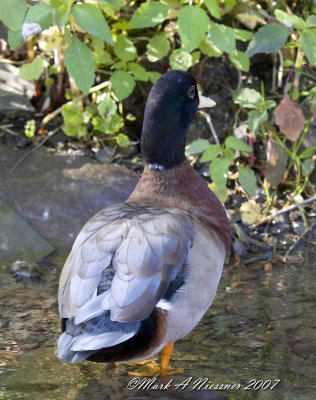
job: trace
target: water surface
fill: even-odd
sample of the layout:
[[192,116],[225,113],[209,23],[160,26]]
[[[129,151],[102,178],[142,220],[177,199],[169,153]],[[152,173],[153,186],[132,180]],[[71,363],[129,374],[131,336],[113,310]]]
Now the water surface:
[[[315,328],[316,270],[316,251],[311,249],[305,253],[303,262],[296,264],[288,264],[277,262],[265,262],[226,268],[214,303],[198,327],[175,345],[171,362],[173,367],[184,367],[184,373],[147,382],[147,390],[140,387],[142,381],[136,382],[128,373],[132,367],[122,365],[118,367],[87,362],[75,364],[62,364],[55,356],[56,339],[59,334],[59,322],[56,297],[59,275],[65,256],[54,256],[53,265],[42,265],[34,272],[32,280],[21,281],[7,266],[0,267],[0,398],[7,399],[79,400],[83,399],[96,400],[146,399],[150,398],[165,399],[286,399],[315,400],[316,384],[316,332]],[[155,384],[163,384],[165,389],[155,390]],[[226,390],[211,390],[212,384],[219,389],[228,385]],[[128,386],[136,386],[135,390],[128,390]]]

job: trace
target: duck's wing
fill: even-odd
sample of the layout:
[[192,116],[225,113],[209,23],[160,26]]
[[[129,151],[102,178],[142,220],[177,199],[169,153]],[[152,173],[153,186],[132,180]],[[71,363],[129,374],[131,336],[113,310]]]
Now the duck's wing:
[[[82,230],[75,242],[71,253],[65,265],[60,282],[59,302],[61,318],[68,318],[75,317],[75,323],[79,324],[109,311],[111,320],[121,322],[141,321],[149,316],[169,285],[176,277],[186,260],[193,239],[194,229],[194,223],[191,217],[179,209],[164,209],[131,203],[124,203],[106,208],[91,219]],[[112,271],[113,278],[107,290],[104,289],[104,279],[108,279],[107,271]]]

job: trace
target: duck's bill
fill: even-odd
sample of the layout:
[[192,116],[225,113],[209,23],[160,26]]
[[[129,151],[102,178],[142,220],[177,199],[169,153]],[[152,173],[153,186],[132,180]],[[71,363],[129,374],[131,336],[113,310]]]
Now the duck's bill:
[[199,92],[199,103],[198,108],[210,108],[215,106],[216,104],[216,102],[210,98],[203,96]]

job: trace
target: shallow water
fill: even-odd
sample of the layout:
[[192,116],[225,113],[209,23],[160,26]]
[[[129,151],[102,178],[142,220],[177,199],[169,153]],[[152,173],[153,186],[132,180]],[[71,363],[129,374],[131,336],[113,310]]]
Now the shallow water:
[[[117,368],[111,365],[102,365],[86,362],[75,364],[61,364],[55,355],[55,345],[59,330],[56,295],[60,269],[65,257],[59,256],[52,260],[55,265],[41,265],[39,271],[33,274],[33,280],[19,281],[10,268],[0,267],[0,399],[67,399],[112,400],[157,398],[162,399],[290,399],[315,400],[316,384],[316,332],[315,328],[316,270],[316,250],[312,249],[305,253],[304,260],[301,264],[262,263],[226,268],[213,305],[197,328],[189,335],[176,343],[171,362],[173,367],[184,368],[184,373],[151,381],[139,381],[127,374],[131,367],[122,365]],[[232,385],[226,389],[215,390],[210,385]],[[165,385],[165,389],[154,389],[157,383]],[[140,387],[141,383],[147,382],[147,390]],[[200,378],[207,378],[198,384]],[[251,389],[245,390],[248,384]]]

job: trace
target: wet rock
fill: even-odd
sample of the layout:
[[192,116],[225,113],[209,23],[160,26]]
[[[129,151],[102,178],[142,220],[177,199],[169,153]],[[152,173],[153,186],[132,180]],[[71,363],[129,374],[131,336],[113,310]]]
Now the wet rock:
[[[77,235],[88,219],[106,206],[126,200],[136,185],[138,180],[128,169],[120,165],[108,164],[102,164],[85,156],[75,156],[65,153],[58,153],[46,148],[41,148],[23,161],[10,177],[7,171],[30,150],[26,149],[17,150],[0,145],[0,194],[1,198],[48,240],[53,246],[62,252],[69,251]],[[19,257],[10,261],[13,262],[17,259],[33,262],[38,260],[30,260]],[[25,235],[20,238],[21,243]]]
[[[17,260],[23,260],[32,263],[41,259],[47,256],[54,251],[54,248],[36,231],[10,207],[6,203],[0,202],[0,218],[1,222],[0,227],[0,265],[14,262]],[[1,185],[0,187],[0,193],[1,191]]]
[[26,116],[34,114],[35,110],[31,103],[23,96],[12,93],[6,91],[0,90],[0,115],[9,117],[14,118],[21,115]]

